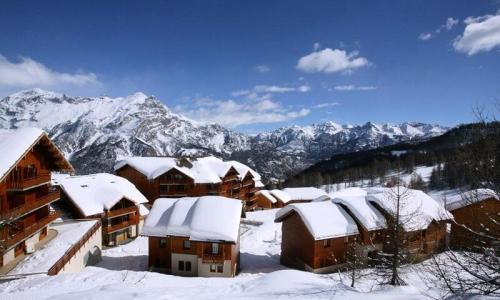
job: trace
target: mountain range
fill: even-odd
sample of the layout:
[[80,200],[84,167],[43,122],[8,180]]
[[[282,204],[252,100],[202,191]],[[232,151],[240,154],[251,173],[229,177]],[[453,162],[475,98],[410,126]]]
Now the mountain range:
[[269,182],[281,180],[321,160],[329,158],[336,154],[360,151],[394,144],[403,141],[425,139],[443,134],[450,128],[444,126],[410,122],[399,124],[377,124],[369,122],[362,125],[340,125],[333,122],[326,122],[305,126],[291,126],[253,135],[249,135],[225,128],[217,124],[195,121],[174,112],[154,97],[139,93],[119,98],[70,96],[39,89],[35,89],[12,94],[0,100],[0,128],[7,129],[31,126],[44,129],[70,160],[79,174],[107,171],[111,171],[117,157],[129,155],[150,156],[192,156],[215,155],[225,159],[234,159],[247,164],[254,168]]

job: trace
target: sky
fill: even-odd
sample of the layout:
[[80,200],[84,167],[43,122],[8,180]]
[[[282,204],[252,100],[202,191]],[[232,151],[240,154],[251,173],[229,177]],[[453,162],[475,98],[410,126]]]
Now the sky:
[[0,12],[0,97],[35,87],[76,96],[125,96],[139,91],[156,97],[172,110],[198,121],[216,122],[235,130],[252,133],[296,124],[301,125],[330,121],[342,124],[361,124],[369,121],[378,123],[425,122],[450,126],[474,121],[473,108],[480,107],[492,111],[500,98],[500,0],[439,1],[152,1],[21,1],[2,1]]

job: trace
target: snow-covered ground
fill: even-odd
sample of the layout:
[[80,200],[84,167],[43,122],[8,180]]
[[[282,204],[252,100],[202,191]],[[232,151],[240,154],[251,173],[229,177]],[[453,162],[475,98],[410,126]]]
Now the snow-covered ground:
[[87,267],[82,272],[74,274],[63,274],[56,276],[37,275],[0,284],[0,299],[125,299],[254,299],[346,299],[426,299],[430,296],[439,297],[443,291],[434,288],[428,289],[422,278],[428,277],[422,270],[421,265],[406,268],[403,273],[409,285],[396,288],[378,285],[375,278],[369,276],[362,279],[355,290],[349,287],[347,277],[343,274],[319,275],[287,269],[279,264],[281,236],[280,224],[274,223],[275,210],[248,213],[247,219],[264,222],[260,226],[244,224],[242,229],[241,244],[242,271],[236,278],[186,278],[144,271],[147,267],[147,238],[141,237],[125,245],[103,251],[103,261],[94,267]]

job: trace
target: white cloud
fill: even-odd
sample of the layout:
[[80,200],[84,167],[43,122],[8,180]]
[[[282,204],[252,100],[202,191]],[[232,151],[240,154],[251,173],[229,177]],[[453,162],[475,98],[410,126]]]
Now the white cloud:
[[319,109],[317,108],[322,108],[331,107],[339,105],[339,103],[337,102],[326,102],[324,103],[320,103],[314,106],[314,108]]
[[319,42],[315,42],[313,45],[313,50],[316,51],[320,49],[321,47],[320,43]]
[[302,71],[309,72],[338,73],[336,72],[349,72],[359,68],[368,66],[371,64],[365,57],[359,57],[359,53],[355,51],[348,53],[344,50],[327,48],[322,50],[318,50],[304,56],[299,59],[296,68]]
[[301,108],[295,111],[290,107],[285,107],[280,103],[270,99],[254,101],[250,100],[246,100],[238,102],[233,100],[214,100],[206,98],[202,98],[195,101],[189,105],[179,105],[175,107],[176,111],[189,117],[198,120],[217,123],[227,127],[236,127],[244,125],[282,122],[306,116],[312,111],[307,108]]
[[254,70],[261,73],[267,73],[271,71],[271,68],[269,66],[265,65],[258,65],[254,67]]
[[418,37],[418,39],[422,41],[426,41],[434,37],[438,34],[442,32],[441,31],[445,29],[449,31],[450,30],[459,23],[459,20],[452,17],[448,17],[445,23],[441,25],[441,26],[434,30],[434,33],[430,32],[424,33],[420,33]]
[[294,87],[287,86],[265,85],[255,85],[252,89],[248,90],[240,90],[232,92],[231,95],[235,97],[244,96],[248,98],[255,99],[262,97],[269,97],[269,94],[276,93],[296,92],[300,92],[304,93],[311,90],[310,86],[304,84],[300,86]]
[[475,17],[469,17],[464,22],[466,25],[464,32],[455,39],[453,45],[456,51],[468,54],[470,56],[482,52],[486,52],[500,46],[500,15],[485,15],[487,16]]
[[421,33],[418,37],[419,40],[425,41],[431,39],[433,37],[432,33]]
[[96,75],[92,73],[71,74],[67,73],[61,73],[50,69],[44,65],[30,58],[22,57],[18,63],[9,61],[4,56],[0,55],[0,86],[24,87],[47,86],[52,86],[64,84],[80,86],[91,84],[97,84],[98,82]]
[[354,85],[350,84],[352,85],[345,85],[335,86],[334,89],[338,91],[361,91],[374,90],[377,88],[374,86],[358,86]]

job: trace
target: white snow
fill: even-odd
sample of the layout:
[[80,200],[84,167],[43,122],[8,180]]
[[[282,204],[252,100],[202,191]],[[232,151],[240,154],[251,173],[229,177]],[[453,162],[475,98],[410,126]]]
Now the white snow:
[[257,192],[256,195],[261,195],[265,197],[267,199],[273,204],[277,202],[277,199],[273,196],[269,190],[261,190]]
[[96,224],[97,220],[90,220],[86,221],[68,221],[59,223],[55,222],[49,227],[57,231],[57,236],[52,240],[19,263],[8,273],[9,275],[39,273],[45,273],[75,244]]
[[85,216],[89,216],[102,213],[106,210],[110,209],[123,198],[131,201],[137,205],[149,202],[134,185],[126,179],[121,177],[106,173],[99,173],[90,175],[80,176],[61,177],[57,180],[59,185],[69,198]]
[[[405,196],[400,198],[400,215],[405,221],[403,225],[406,231],[425,230],[433,220],[437,221],[453,219],[453,216],[445,209],[443,205],[422,191],[410,189],[404,187],[400,187],[401,191],[400,194]],[[393,196],[396,190],[388,188],[371,188],[366,190],[368,193],[366,199],[377,204],[391,214],[395,214],[396,211],[397,199]]]
[[461,193],[456,193],[450,196],[450,195],[447,196],[445,205],[448,210],[453,210],[464,207],[471,204],[482,201],[486,199],[493,199],[500,200],[497,194],[493,190],[489,189],[477,189]]
[[240,219],[242,208],[242,204],[240,200],[216,196],[204,196],[202,197],[186,197],[177,199],[161,198],[156,200],[144,224],[142,235],[147,236],[156,236],[160,237],[169,236],[183,236],[195,241],[221,241],[236,242],[238,239]]
[[360,188],[350,188],[337,192],[331,193],[330,196],[333,200],[333,202],[343,204],[350,210],[365,229],[369,231],[387,228],[387,224],[384,216],[366,199],[367,193],[366,191]]
[[319,198],[322,200],[329,199],[328,194],[324,190],[313,187],[296,187],[294,188],[286,188],[281,190],[275,189],[270,191],[271,194],[285,204],[292,201],[311,201]]
[[316,202],[292,204],[288,205],[277,212],[275,222],[281,222],[288,215],[293,212],[296,212],[301,218],[315,240],[319,240],[358,234],[358,229],[354,220],[341,208],[336,204],[330,201],[322,201],[320,202]]
[[227,174],[231,167],[235,168],[239,174],[239,178],[243,179],[246,174],[250,171],[255,181],[260,181],[261,178],[259,174],[249,167],[241,163],[234,161],[224,161],[215,157],[210,156],[201,158],[184,158],[187,163],[182,164],[181,159],[170,157],[120,157],[114,167],[116,171],[124,166],[128,165],[145,175],[149,179],[154,179],[160,176],[170,170],[175,169],[193,179],[195,183],[220,183],[222,178]]
[[45,133],[41,130],[36,128],[28,127],[14,130],[0,130],[0,181],[5,177],[10,170],[24,155]]

